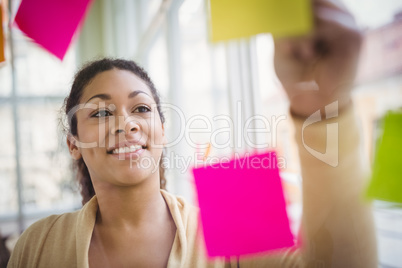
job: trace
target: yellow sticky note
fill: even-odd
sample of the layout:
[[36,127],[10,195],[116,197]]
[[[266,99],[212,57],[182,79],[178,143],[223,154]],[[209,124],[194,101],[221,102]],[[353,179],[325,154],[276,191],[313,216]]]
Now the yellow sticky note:
[[2,20],[3,22],[2,13],[2,8],[0,5],[0,62],[1,62],[5,61],[4,48],[4,38],[3,29],[3,25]]
[[271,33],[275,36],[290,36],[306,34],[312,29],[313,22],[312,13],[312,9],[310,0],[209,0],[209,20],[211,39],[214,42],[247,37],[261,33]]

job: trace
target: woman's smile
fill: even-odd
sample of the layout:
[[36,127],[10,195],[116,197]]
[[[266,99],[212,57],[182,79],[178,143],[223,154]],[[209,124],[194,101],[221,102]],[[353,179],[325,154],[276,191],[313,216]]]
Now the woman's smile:
[[107,153],[119,159],[120,160],[130,160],[130,161],[138,159],[147,147],[144,145],[131,143],[131,144],[128,142],[124,142],[107,151]]

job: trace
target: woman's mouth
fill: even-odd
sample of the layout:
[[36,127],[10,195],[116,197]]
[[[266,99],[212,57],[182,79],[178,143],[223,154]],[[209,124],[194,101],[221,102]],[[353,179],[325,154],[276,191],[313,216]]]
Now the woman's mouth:
[[142,149],[146,149],[146,146],[144,145],[131,145],[129,146],[125,146],[116,148],[108,151],[107,153],[110,154],[121,154],[130,153],[138,151]]
[[119,160],[127,160],[134,161],[138,160],[144,151],[147,147],[144,145],[131,145],[129,146],[122,146],[111,150],[107,152],[107,153],[116,158]]
[[138,150],[142,149],[144,148],[140,145],[132,145],[128,147],[123,147],[117,148],[113,150],[112,151],[113,154],[127,153],[134,152]]

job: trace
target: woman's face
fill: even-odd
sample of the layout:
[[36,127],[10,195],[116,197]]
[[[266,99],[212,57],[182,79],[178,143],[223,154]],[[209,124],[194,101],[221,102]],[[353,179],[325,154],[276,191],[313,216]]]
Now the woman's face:
[[84,89],[80,102],[80,106],[76,112],[78,133],[75,144],[69,142],[70,152],[75,159],[82,157],[86,164],[95,187],[99,183],[122,186],[136,185],[148,179],[154,178],[155,183],[159,183],[159,162],[166,139],[156,104],[149,88],[143,81],[130,71],[114,69],[98,74]]

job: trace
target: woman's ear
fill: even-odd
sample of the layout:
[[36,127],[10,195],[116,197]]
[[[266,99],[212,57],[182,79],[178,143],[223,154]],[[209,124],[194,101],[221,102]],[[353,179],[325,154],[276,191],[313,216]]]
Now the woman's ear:
[[79,149],[76,145],[77,141],[73,135],[69,134],[67,136],[67,143],[71,157],[75,160],[79,160],[82,156],[80,151]]

